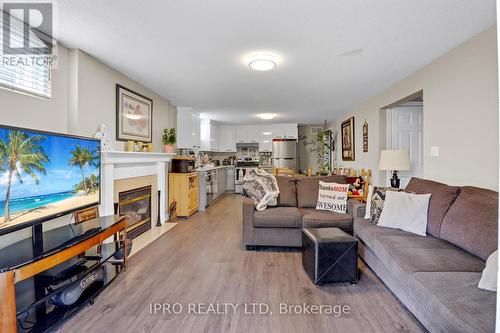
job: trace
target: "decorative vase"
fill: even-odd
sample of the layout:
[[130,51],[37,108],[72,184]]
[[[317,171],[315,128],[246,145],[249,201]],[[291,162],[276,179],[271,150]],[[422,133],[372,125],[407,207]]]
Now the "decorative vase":
[[165,153],[173,153],[174,151],[174,146],[172,145],[164,145],[164,149]]

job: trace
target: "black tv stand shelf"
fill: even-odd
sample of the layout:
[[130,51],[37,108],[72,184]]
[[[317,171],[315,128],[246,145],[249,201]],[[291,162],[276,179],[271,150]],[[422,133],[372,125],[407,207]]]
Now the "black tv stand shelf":
[[[44,332],[52,329],[79,310],[82,306],[94,300],[100,292],[110,284],[127,265],[127,256],[120,260],[114,259],[117,252],[126,253],[124,245],[127,243],[126,222],[123,217],[109,216],[93,219],[77,225],[69,225],[49,230],[41,235],[33,230],[33,237],[15,243],[0,250],[0,332]],[[75,302],[68,306],[55,305],[53,298],[59,293],[71,287],[72,283],[98,271],[102,279],[92,281]],[[114,241],[109,241],[112,236]]]

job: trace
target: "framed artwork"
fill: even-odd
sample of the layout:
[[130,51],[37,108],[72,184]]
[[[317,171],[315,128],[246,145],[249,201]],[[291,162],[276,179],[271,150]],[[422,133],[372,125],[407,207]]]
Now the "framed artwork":
[[342,122],[341,126],[342,156],[343,161],[355,161],[355,148],[354,117],[352,117]]
[[127,141],[131,140],[135,141],[151,143],[152,141],[152,121],[153,103],[152,99],[148,98],[118,84],[116,86],[116,112],[117,116],[116,123],[116,135],[118,141]]
[[98,207],[96,206],[74,212],[75,224],[78,224],[87,221],[91,219],[98,218],[99,214]]
[[363,136],[363,152],[368,152],[368,125],[366,121],[365,121],[362,132]]

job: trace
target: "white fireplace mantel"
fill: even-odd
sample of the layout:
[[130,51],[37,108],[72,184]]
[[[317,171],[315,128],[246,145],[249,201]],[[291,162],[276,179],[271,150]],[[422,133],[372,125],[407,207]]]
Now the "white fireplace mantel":
[[101,152],[101,199],[100,212],[101,216],[114,215],[114,181],[120,179],[124,179],[144,176],[155,175],[157,179],[157,188],[160,192],[160,199],[159,204],[161,224],[164,224],[167,216],[166,207],[167,197],[168,163],[175,154],[162,153],[109,151]]

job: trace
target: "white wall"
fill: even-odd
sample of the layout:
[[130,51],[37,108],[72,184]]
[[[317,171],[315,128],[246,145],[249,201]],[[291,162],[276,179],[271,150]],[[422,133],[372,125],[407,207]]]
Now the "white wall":
[[[104,64],[80,50],[71,49],[58,45],[58,67],[52,70],[52,99],[45,99],[6,90],[0,89],[0,124],[88,136],[93,136],[98,124],[105,123],[109,128],[113,139],[115,139],[116,98],[114,86],[118,83],[139,93],[153,99],[153,121],[154,151],[162,151],[161,135],[164,127],[176,127],[176,107],[166,99]],[[2,237],[0,243],[1,248],[19,239],[30,236],[30,228]],[[44,224],[44,228],[49,229],[69,222],[70,216],[65,216]],[[115,150],[123,150],[124,143],[115,141]]]
[[311,127],[319,127],[324,128],[324,124],[318,124],[314,125],[299,125],[298,128],[298,147],[299,169],[304,172],[307,172],[307,167],[312,167],[312,175],[316,174],[319,170],[318,155],[318,150],[320,146],[316,140],[316,136],[310,134]]
[[[373,184],[383,184],[385,180],[385,173],[377,172],[380,150],[385,148],[386,124],[386,115],[382,108],[417,92],[423,89],[424,109],[424,177],[430,179],[456,185],[473,185],[498,190],[498,77],[496,25],[477,35],[384,91],[359,105],[343,116],[327,125],[338,132],[342,121],[351,116],[355,117],[356,160],[352,162],[342,162],[339,143],[337,162],[345,167],[362,168],[372,168],[374,172]],[[369,123],[369,150],[366,154],[362,152],[362,126],[365,120]],[[440,158],[430,158],[430,146],[440,146]]]

